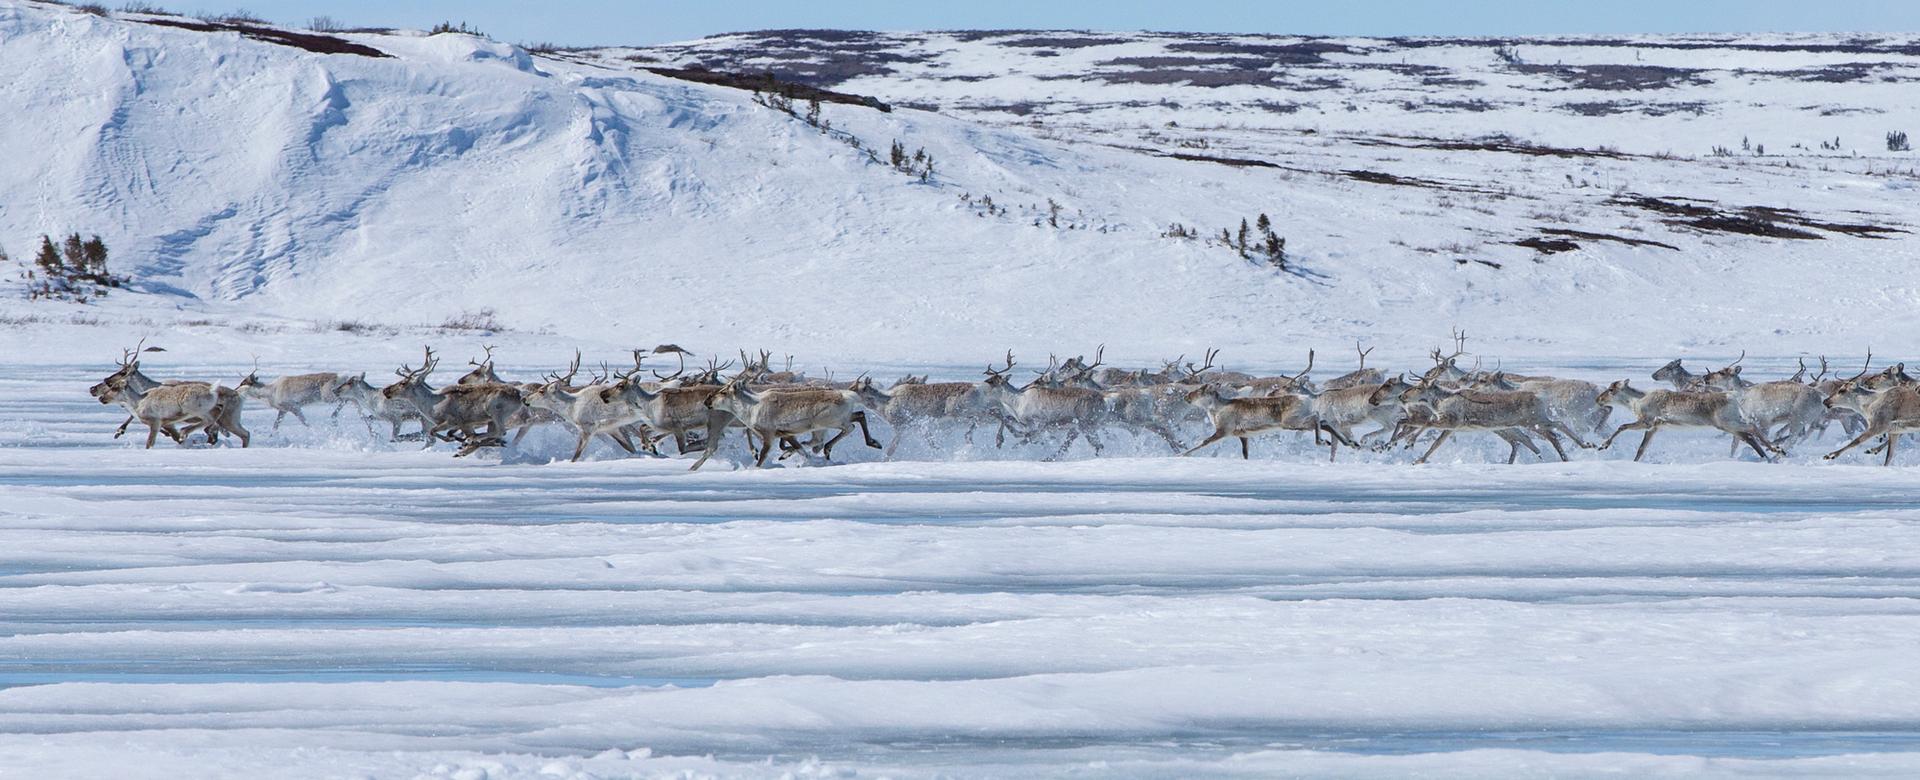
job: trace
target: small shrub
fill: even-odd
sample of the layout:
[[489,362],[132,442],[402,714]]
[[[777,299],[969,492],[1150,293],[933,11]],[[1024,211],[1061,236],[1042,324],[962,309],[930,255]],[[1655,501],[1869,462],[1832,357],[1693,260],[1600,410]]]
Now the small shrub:
[[925,152],[924,148],[916,149],[911,156],[907,155],[904,145],[896,139],[890,148],[889,155],[889,162],[892,167],[899,171],[918,178],[921,182],[929,182],[934,172],[934,161],[932,155]]
[[267,20],[246,9],[236,9],[220,17],[218,21],[233,24],[247,24],[262,25],[267,24]]
[[1886,134],[1886,142],[1887,150],[1893,152],[1905,152],[1913,150],[1909,141],[1908,134],[1904,131],[1893,131]]
[[470,312],[464,312],[449,318],[439,327],[444,330],[479,331],[501,331],[506,329],[497,321],[495,311],[491,308],[484,308]]
[[307,29],[319,32],[338,32],[344,30],[345,26],[330,16],[323,15],[313,17],[308,21]]
[[86,3],[75,6],[76,10],[86,13],[103,17],[108,16],[108,9],[103,5],[96,3]]
[[1492,52],[1499,60],[1508,65],[1515,66],[1523,65],[1524,61],[1518,52],[1516,48],[1510,45],[1495,47]]
[[477,29],[471,27],[463,21],[458,23],[444,21],[437,24],[429,31],[429,35],[437,35],[450,33],[472,35],[478,37],[487,37]]
[[548,55],[564,51],[563,47],[556,43],[544,42],[523,43],[520,47],[530,53],[537,54]]
[[1264,212],[1258,216],[1255,226],[1261,236],[1260,248],[1267,258],[1268,264],[1285,271],[1288,267],[1285,251],[1286,240],[1275,233],[1272,229],[1272,224],[1270,219]]
[[43,235],[31,267],[26,271],[27,287],[30,299],[43,298],[84,302],[106,295],[110,288],[120,287],[127,279],[110,273],[107,266],[108,252],[106,245],[97,235],[83,240],[79,233],[72,233],[56,246],[50,236]]
[[165,9],[150,3],[134,1],[125,3],[119,9],[124,13],[159,15],[168,15],[172,14]]
[[315,323],[315,332],[328,331],[346,333],[362,336],[390,336],[397,335],[399,331],[394,328],[374,323],[355,320],[343,320],[330,323]]

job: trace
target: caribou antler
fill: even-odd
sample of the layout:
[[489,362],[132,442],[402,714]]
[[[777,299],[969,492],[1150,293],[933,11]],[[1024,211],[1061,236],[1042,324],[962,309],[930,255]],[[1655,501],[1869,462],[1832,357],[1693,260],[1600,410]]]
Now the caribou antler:
[[1365,364],[1367,357],[1374,348],[1361,349],[1361,341],[1356,340],[1355,348],[1359,356],[1359,370],[1365,371]]
[[1870,370],[1872,354],[1870,346],[1867,352],[1866,360],[1863,365],[1862,371],[1849,381],[1863,379]]
[[1003,368],[996,369],[992,364],[988,364],[984,373],[990,377],[999,377],[1004,378],[1013,368],[1015,364],[1014,352],[1011,349],[1006,352],[1005,365]]
[[574,357],[568,367],[567,372],[564,376],[557,373],[550,373],[546,374],[550,381],[562,385],[570,384],[571,380],[576,376],[581,364],[582,357],[580,352],[577,348]]
[[1204,358],[1203,365],[1197,368],[1190,362],[1186,362],[1186,369],[1188,373],[1188,379],[1191,381],[1199,379],[1200,374],[1215,367],[1214,361],[1220,350],[1216,348],[1206,350]]
[[1100,344],[1097,349],[1095,357],[1093,362],[1089,364],[1083,362],[1075,376],[1077,378],[1083,378],[1090,377],[1093,371],[1103,364],[1104,344]]
[[430,346],[423,346],[424,354],[422,367],[416,370],[405,364],[396,372],[403,380],[412,381],[421,380],[432,373],[438,364],[438,360]]
[[496,346],[490,345],[483,345],[484,354],[483,359],[479,361],[469,360],[469,364],[478,367],[486,367],[491,365],[493,361],[492,354]]
[[1056,355],[1049,353],[1049,364],[1047,369],[1043,371],[1034,371],[1038,376],[1045,377],[1053,374],[1059,369],[1059,361]]
[[1740,364],[1744,359],[1746,351],[1744,348],[1741,352],[1739,357],[1734,361],[1726,366],[1728,370]]

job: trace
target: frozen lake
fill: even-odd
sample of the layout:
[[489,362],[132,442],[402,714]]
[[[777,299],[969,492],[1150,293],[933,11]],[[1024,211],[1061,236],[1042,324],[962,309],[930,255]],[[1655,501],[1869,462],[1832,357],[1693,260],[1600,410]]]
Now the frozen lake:
[[1504,446],[1468,444],[1449,462],[1414,468],[1377,454],[1327,465],[1305,443],[1277,437],[1259,459],[1134,457],[1035,464],[972,451],[967,460],[686,473],[684,460],[603,459],[575,464],[543,462],[564,445],[551,438],[501,461],[373,442],[355,422],[267,435],[269,415],[251,413],[255,448],[138,448],[106,436],[121,416],[84,396],[92,371],[75,368],[46,381],[0,374],[0,592],[0,765],[48,773],[112,770],[120,776],[624,776],[685,771],[723,775],[1269,776],[1276,774],[1520,776],[1628,773],[1911,775],[1920,768],[1920,476],[1911,468],[1817,463],[1817,446],[1782,464],[1727,461],[1722,441],[1674,435],[1658,464],[1581,451],[1573,463],[1495,464]]

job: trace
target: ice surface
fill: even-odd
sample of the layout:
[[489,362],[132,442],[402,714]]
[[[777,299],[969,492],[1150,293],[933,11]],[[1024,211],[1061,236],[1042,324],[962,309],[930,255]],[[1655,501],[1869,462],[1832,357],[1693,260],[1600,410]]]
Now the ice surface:
[[118,414],[78,396],[78,367],[30,383],[16,368],[0,375],[9,395],[0,431],[0,731],[0,764],[49,774],[121,766],[123,776],[543,776],[1076,775],[1099,776],[1580,776],[1610,774],[1909,776],[1919,763],[1920,517],[1911,467],[1726,461],[1721,441],[1676,437],[1669,462],[1637,464],[1582,451],[1574,463],[1496,465],[1492,445],[1422,468],[1387,461],[1324,464],[1305,442],[1271,442],[1262,459],[1130,457],[1037,464],[984,448],[961,460],[687,473],[680,458],[546,463],[566,442],[533,440],[517,457],[471,460],[376,441],[353,420],[262,434],[253,448],[137,448],[105,436]]

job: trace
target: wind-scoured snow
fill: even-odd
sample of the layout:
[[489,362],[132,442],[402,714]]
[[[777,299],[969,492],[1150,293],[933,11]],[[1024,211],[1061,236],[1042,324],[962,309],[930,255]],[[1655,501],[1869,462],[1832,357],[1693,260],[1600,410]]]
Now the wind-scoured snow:
[[[341,34],[392,57],[322,54],[224,32],[200,32],[28,2],[0,4],[0,98],[35,120],[0,126],[0,146],[30,151],[0,170],[0,240],[18,260],[40,233],[100,232],[141,293],[116,295],[84,316],[125,331],[261,321],[415,327],[490,308],[502,327],[612,346],[675,341],[705,354],[758,345],[807,360],[970,363],[1010,346],[1030,355],[1103,340],[1141,361],[1222,345],[1233,358],[1270,363],[1357,338],[1424,345],[1457,325],[1509,358],[1757,350],[1778,354],[1864,349],[1859,323],[1873,323],[1881,350],[1903,349],[1914,328],[1912,154],[1884,152],[1882,137],[1916,114],[1908,38],[1635,39],[1598,45],[1518,41],[1524,67],[1501,65],[1492,42],[1325,42],[1056,34],[1095,43],[1045,46],[1004,36],[874,36],[860,57],[902,59],[881,72],[825,81],[899,104],[892,113],[829,102],[821,116],[882,160],[733,89],[655,76],[627,57],[759,67],[743,37],[650,51],[609,50],[540,56],[467,35]],[[1288,242],[1289,272],[1202,241],[1163,237],[1174,222],[1209,236],[1265,213]],[[1735,217],[1789,208],[1806,239],[1769,238],[1703,227],[1633,199],[1642,195]],[[1161,71],[1172,56],[1225,59],[1210,70],[1266,74],[1258,85],[1134,84],[1106,72]],[[893,141],[933,154],[937,174],[925,184],[883,163]],[[1038,125],[974,106],[986,94],[1042,104]],[[1553,229],[1596,234],[1555,255],[1516,245]],[[1702,106],[1656,118],[1632,108],[1565,108],[1617,99]],[[15,318],[67,316],[63,305],[7,303]],[[1472,101],[1485,92],[1492,111],[1402,103]],[[1739,150],[1742,135],[1768,151],[1711,158],[1713,145]],[[1258,108],[1280,98],[1314,104],[1289,115]],[[1600,156],[1514,153],[1514,147],[1598,151]],[[1165,154],[1261,162],[1278,167],[1237,167]],[[27,326],[3,336],[14,345],[45,334]],[[1468,148],[1497,132],[1508,150]]]

